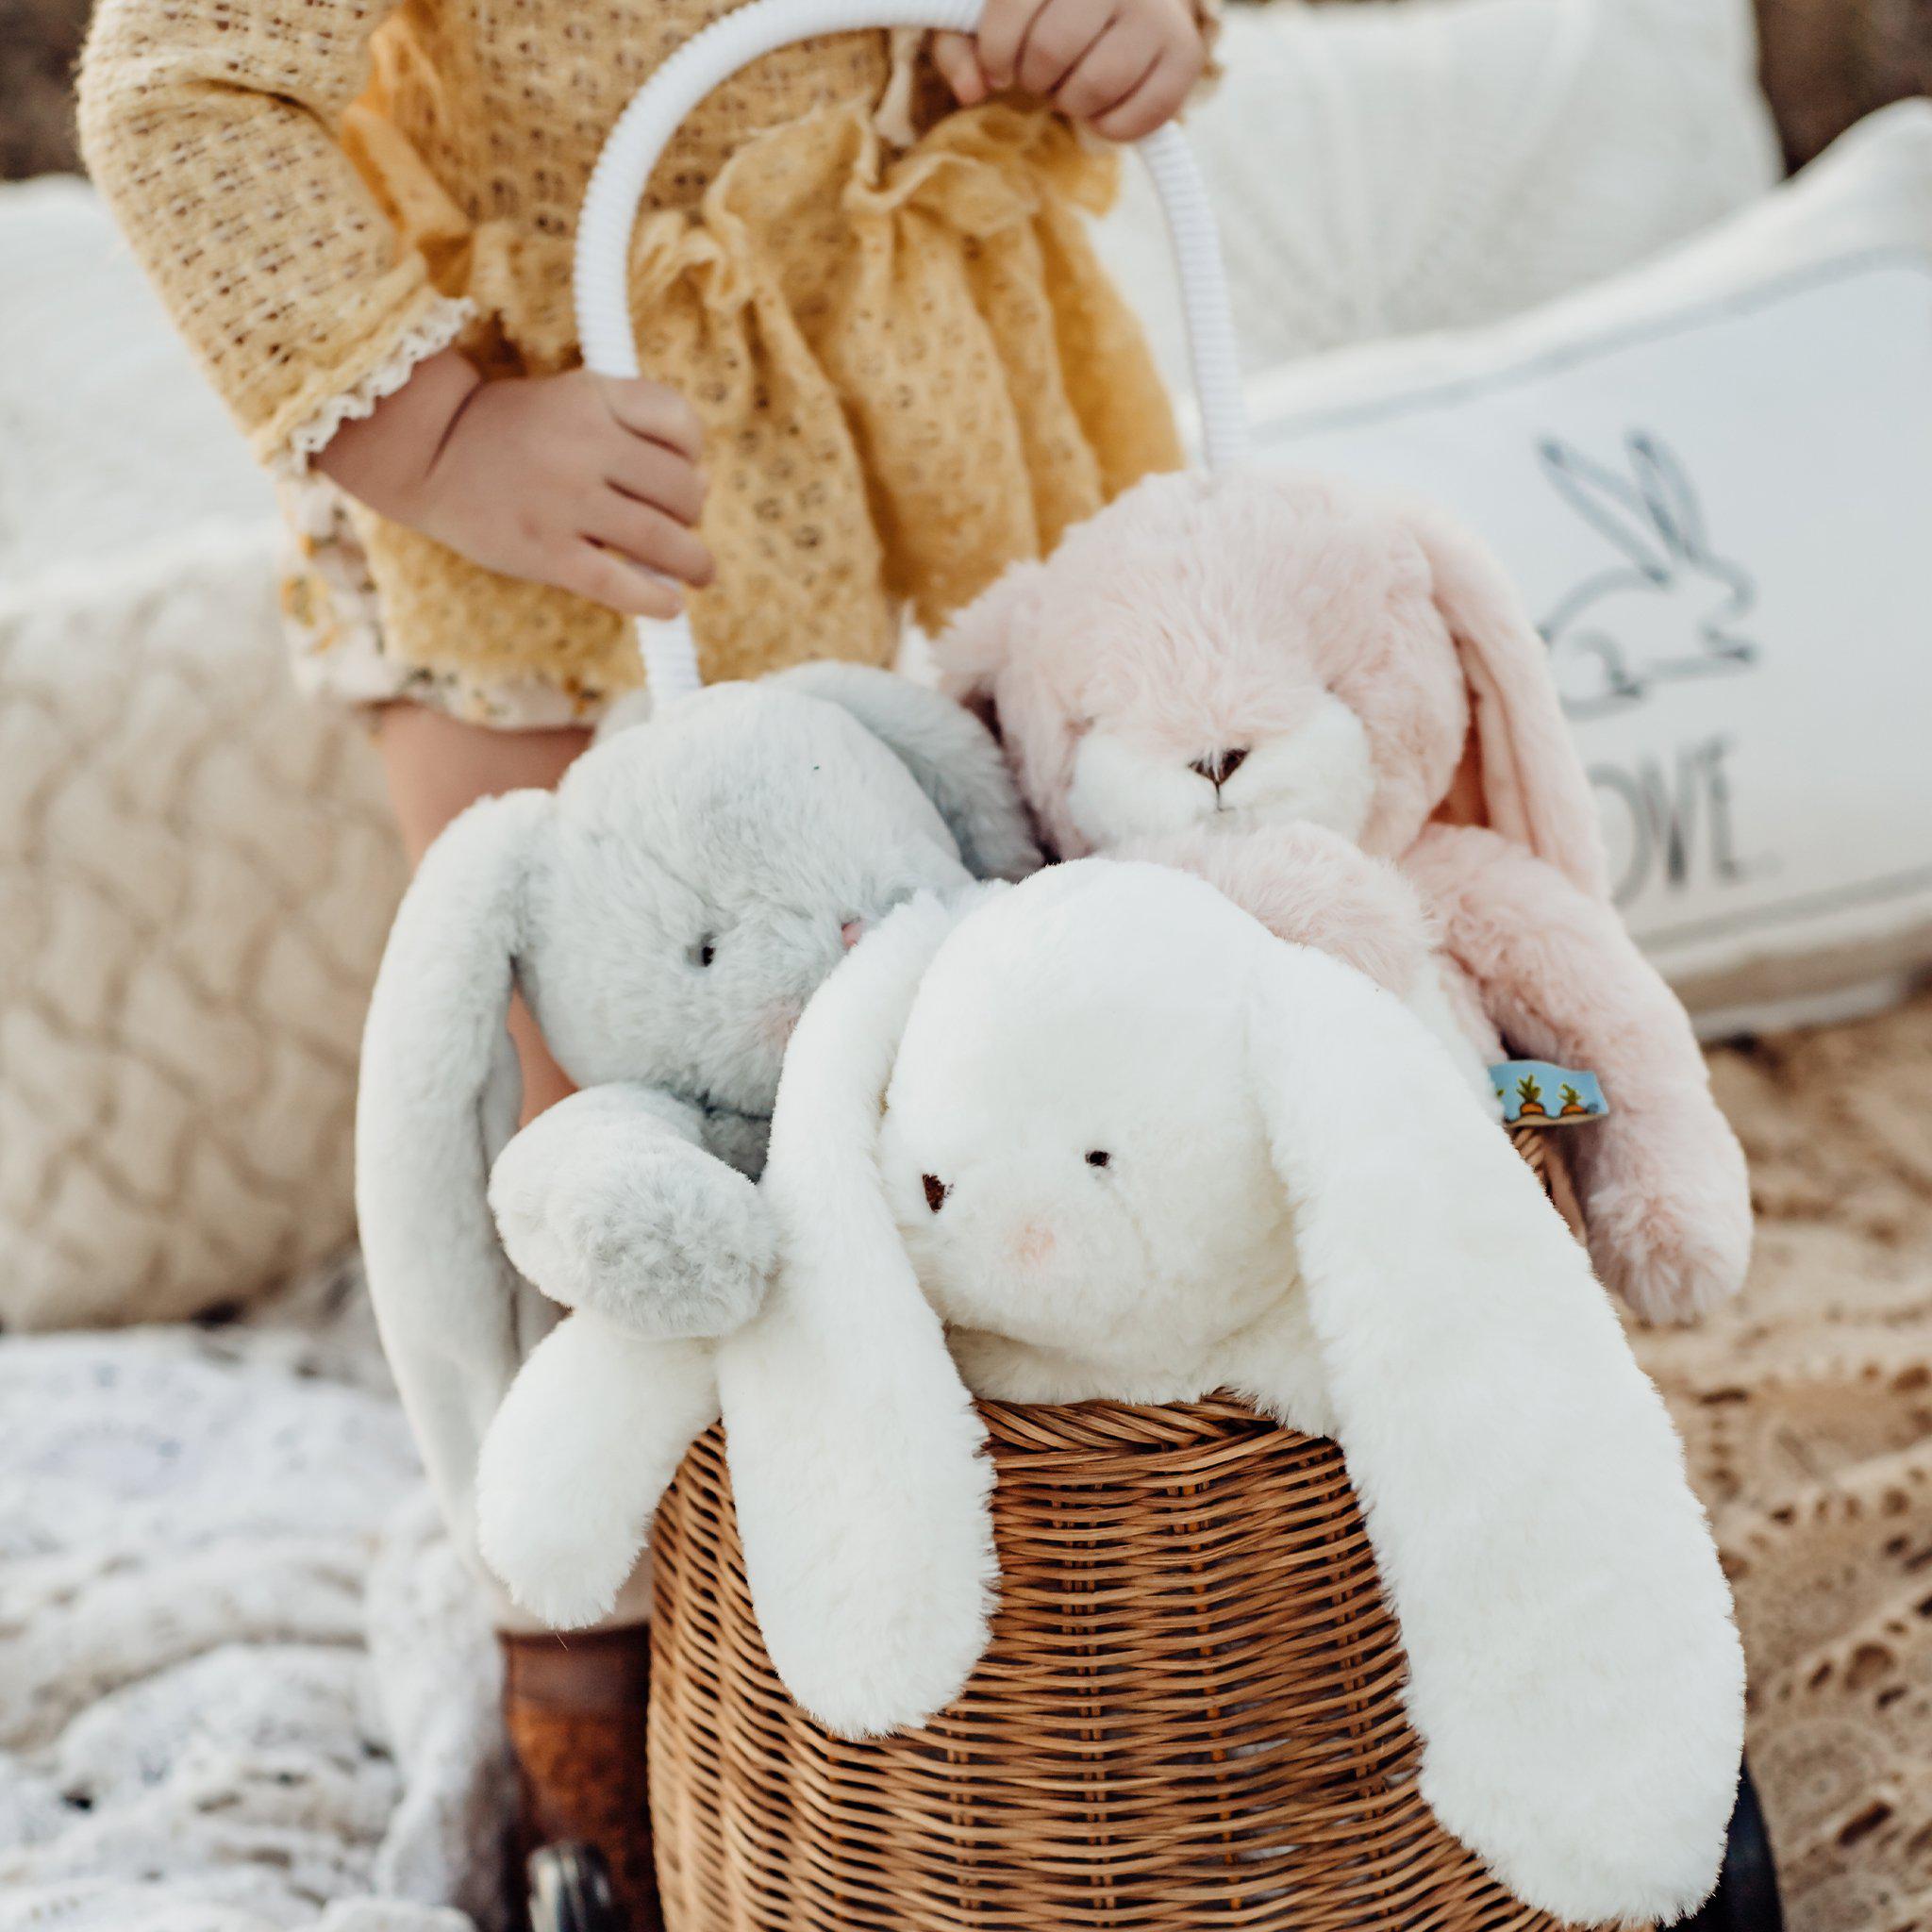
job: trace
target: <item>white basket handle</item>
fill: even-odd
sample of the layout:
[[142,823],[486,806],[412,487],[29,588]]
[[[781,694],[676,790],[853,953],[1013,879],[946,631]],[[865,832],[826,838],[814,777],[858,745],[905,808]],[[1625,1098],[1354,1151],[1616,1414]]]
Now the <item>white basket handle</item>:
[[[586,366],[602,375],[627,379],[640,375],[627,286],[629,247],[646,184],[664,148],[687,114],[716,86],[757,58],[803,39],[838,32],[909,26],[973,33],[979,23],[982,0],[752,0],[713,23],[664,61],[634,96],[605,142],[581,207],[575,244],[574,284],[579,339]],[[1219,236],[1205,186],[1184,136],[1171,124],[1137,144],[1165,211],[1186,321],[1207,464],[1215,471],[1239,463],[1246,455],[1248,434]],[[639,624],[640,642],[655,704],[696,690],[700,680],[688,621]]]

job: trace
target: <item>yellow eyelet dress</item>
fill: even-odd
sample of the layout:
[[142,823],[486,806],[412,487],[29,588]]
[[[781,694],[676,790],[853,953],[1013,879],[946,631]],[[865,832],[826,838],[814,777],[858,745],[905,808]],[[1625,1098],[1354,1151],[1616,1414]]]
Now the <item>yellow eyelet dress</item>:
[[[727,7],[721,0],[102,0],[82,71],[82,131],[90,165],[203,366],[284,487],[296,550],[284,595],[306,683],[358,702],[412,696],[477,722],[525,727],[587,719],[642,675],[628,622],[565,592],[495,575],[351,501],[307,466],[336,428],[399,387],[418,361],[454,341],[491,375],[558,372],[577,361],[569,268],[576,208],[603,139],[636,88],[662,59]],[[720,571],[691,609],[707,679],[748,675],[814,657],[890,661],[903,610],[928,626],[1142,474],[1181,460],[1164,392],[1133,318],[1097,266],[1083,226],[1112,194],[1118,160],[1047,110],[998,102],[954,110],[909,40],[867,32],[808,42],[766,58],[716,90],[686,122],[654,175],[630,261],[642,368],[681,390],[704,419],[711,489],[702,526]]]

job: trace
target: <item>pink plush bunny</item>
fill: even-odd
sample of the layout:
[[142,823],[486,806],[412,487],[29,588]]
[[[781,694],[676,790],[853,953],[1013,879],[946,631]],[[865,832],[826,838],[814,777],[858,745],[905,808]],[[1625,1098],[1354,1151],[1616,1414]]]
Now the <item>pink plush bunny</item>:
[[[1474,992],[1463,1010],[1476,1045],[1587,1068],[1601,1075],[1611,1115],[1568,1137],[1600,1275],[1646,1318],[1687,1319],[1739,1290],[1748,1262],[1752,1224],[1743,1156],[1713,1100],[1687,1015],[1630,940],[1609,902],[1595,811],[1537,638],[1497,562],[1440,513],[1332,479],[1251,472],[1151,477],[1067,536],[1048,561],[1013,569],[958,618],[936,648],[949,688],[993,711],[1023,791],[1061,858],[1165,841],[1172,860],[1209,874],[1270,924],[1257,876],[1270,862],[1224,844],[1291,824],[1318,827],[1401,868],[1440,924],[1445,985]],[[1330,943],[1301,892],[1293,936]]]

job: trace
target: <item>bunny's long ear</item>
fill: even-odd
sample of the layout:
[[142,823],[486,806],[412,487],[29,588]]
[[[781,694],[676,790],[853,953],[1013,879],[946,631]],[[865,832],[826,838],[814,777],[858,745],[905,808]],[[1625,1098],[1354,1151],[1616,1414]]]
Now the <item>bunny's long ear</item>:
[[1597,811],[1548,666],[1547,649],[1531,624],[1519,594],[1496,558],[1475,537],[1430,507],[1413,508],[1411,522],[1433,572],[1435,602],[1454,640],[1468,685],[1480,795],[1487,821],[1493,829],[1527,846],[1595,897],[1608,896],[1607,867]]
[[1640,470],[1638,481],[1611,471],[1579,448],[1553,437],[1541,442],[1537,456],[1544,477],[1574,512],[1643,576],[1660,585],[1668,580],[1672,568],[1671,551],[1660,538],[1665,525],[1658,513],[1664,499],[1652,493],[1652,480]]
[[1710,1891],[1721,1859],[1742,1741],[1742,1662],[1724,1580],[1664,1404],[1636,1363],[1582,1251],[1441,1048],[1394,1000],[1319,954],[1284,950],[1259,984],[1250,1020],[1259,1102],[1291,1205],[1308,1317],[1333,1417],[1409,1658],[1408,1710],[1424,1744],[1420,1788],[1438,1816],[1523,1898],[1572,1924],[1675,1919]]
[[1008,567],[997,579],[957,613],[931,644],[942,691],[991,719],[1001,676],[1024,651],[1025,634],[1037,612],[1039,591],[1044,579],[1044,567],[1039,562],[1024,559]]
[[405,896],[378,974],[364,1035],[357,1127],[357,1203],[368,1275],[382,1339],[432,1483],[459,1548],[473,1551],[475,1461],[484,1432],[526,1348],[543,1333],[556,1312],[520,1280],[500,1248],[486,1197],[490,1163],[515,1128],[522,1084],[505,1024],[524,928],[525,886],[538,839],[552,808],[550,794],[528,791],[481,802],[464,813],[436,841]]
[[761,1315],[720,1350],[720,1394],[748,1579],[773,1663],[796,1700],[833,1732],[860,1737],[920,1724],[957,1697],[985,1646],[994,1573],[983,1426],[949,1355],[941,1320],[923,1296],[886,1199],[875,1156],[882,1100],[919,980],[954,919],[929,896],[908,903],[864,941],[816,993],[790,1044],[762,1187],[780,1232],[779,1277]]
[[998,737],[1024,800],[1035,815],[1048,842],[1064,858],[1083,856],[1088,848],[1064,808],[1079,739],[1079,725],[1046,669],[1042,606],[1051,566],[1034,561],[1017,562],[952,620],[931,645],[942,690],[983,717]]
[[774,682],[843,708],[897,756],[939,811],[959,846],[962,861],[976,877],[1019,880],[1038,869],[1041,857],[998,744],[983,723],[952,698],[891,672],[871,666],[824,661],[780,673]]

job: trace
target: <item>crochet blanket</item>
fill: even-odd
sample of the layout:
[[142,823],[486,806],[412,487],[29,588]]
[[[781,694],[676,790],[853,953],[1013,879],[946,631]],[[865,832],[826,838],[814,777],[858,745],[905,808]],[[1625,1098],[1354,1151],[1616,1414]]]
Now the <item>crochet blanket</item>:
[[0,1932],[468,1932],[497,1927],[509,1789],[497,1712],[497,1652],[474,1589],[439,1527],[372,1333],[357,1270],[315,1274],[245,1324],[9,1339],[0,1343],[0,1412],[8,1419],[0,1484]]
[[1880,1019],[1725,1047],[1710,1055],[1716,1093],[1747,1147],[1759,1219],[1756,1265],[1741,1303],[1693,1329],[1640,1335],[1638,1351],[1672,1403],[1734,1588],[1750,1666],[1749,1751],[1767,1808],[1791,1932],[1880,1932],[1932,1924],[1932,992]]

